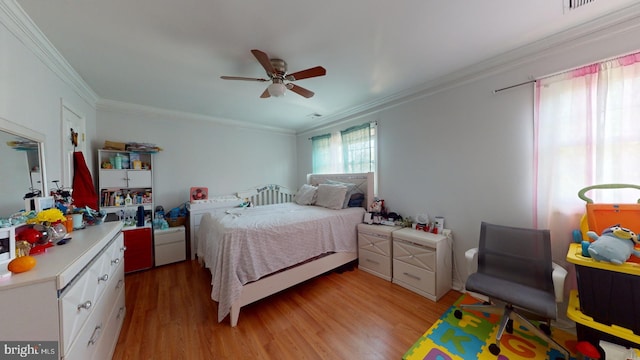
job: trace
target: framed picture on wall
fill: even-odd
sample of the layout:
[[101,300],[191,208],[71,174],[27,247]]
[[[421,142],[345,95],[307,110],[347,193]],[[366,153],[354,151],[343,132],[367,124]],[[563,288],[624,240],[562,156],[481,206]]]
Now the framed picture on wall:
[[197,201],[200,200],[207,200],[208,198],[208,188],[206,187],[191,187],[190,192],[190,199],[192,203]]

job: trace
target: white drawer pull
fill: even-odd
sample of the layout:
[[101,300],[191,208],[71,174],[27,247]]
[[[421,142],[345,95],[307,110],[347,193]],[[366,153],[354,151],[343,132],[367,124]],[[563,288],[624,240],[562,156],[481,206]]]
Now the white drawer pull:
[[97,341],[101,333],[102,328],[102,324],[101,324],[97,326],[96,326],[93,332],[91,337],[88,342],[87,346],[94,345]]
[[120,251],[126,251],[127,250],[126,246],[124,246],[120,248]]
[[421,278],[412,274],[405,272],[403,272],[404,275],[408,277],[412,278],[419,281],[420,279],[421,281]]
[[116,259],[111,260],[111,263],[112,265],[117,264],[115,265],[119,264],[120,260],[120,258],[116,258]]
[[92,304],[92,302],[91,301],[87,301],[83,303],[78,305],[77,308],[77,310],[85,309],[88,310],[91,308]]
[[98,284],[101,281],[105,281],[105,283],[108,279],[109,278],[108,274],[105,274],[100,277],[98,277]]
[[376,264],[378,264],[380,263],[371,259],[366,259],[366,261]]
[[119,280],[117,285],[116,288],[116,289],[120,289],[124,283],[124,280],[120,279],[122,280]]

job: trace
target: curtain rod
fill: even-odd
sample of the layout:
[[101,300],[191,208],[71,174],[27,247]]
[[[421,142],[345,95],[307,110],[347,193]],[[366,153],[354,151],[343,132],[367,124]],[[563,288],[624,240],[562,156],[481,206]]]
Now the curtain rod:
[[513,85],[506,87],[494,90],[493,91],[494,95],[495,94],[499,92],[511,89],[517,87],[525,85],[536,82],[536,80],[531,80],[524,82]]

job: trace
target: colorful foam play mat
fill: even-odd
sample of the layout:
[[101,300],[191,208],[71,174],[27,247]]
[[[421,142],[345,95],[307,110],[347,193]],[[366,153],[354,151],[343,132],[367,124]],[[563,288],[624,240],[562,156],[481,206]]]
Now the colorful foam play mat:
[[[512,335],[504,331],[500,345],[500,353],[497,357],[489,352],[489,345],[495,342],[495,338],[500,319],[498,315],[487,314],[473,311],[463,311],[462,319],[457,319],[454,315],[454,311],[458,309],[460,304],[473,304],[479,301],[465,294],[450,308],[443,315],[402,357],[406,360],[450,360],[489,359],[494,360],[551,359],[562,358],[562,353],[537,336],[532,332],[514,322]],[[575,359],[576,336],[557,328],[552,328],[552,338],[571,353],[571,359]]]

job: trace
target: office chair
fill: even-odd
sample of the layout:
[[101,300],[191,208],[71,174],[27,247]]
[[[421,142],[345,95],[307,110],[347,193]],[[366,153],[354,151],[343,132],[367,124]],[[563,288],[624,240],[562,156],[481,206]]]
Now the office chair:
[[[489,346],[490,353],[497,356],[500,352],[500,340],[505,330],[509,333],[513,333],[513,320],[535,333],[563,353],[566,359],[570,359],[570,353],[550,337],[550,322],[557,318],[556,302],[563,301],[564,280],[567,274],[566,270],[552,262],[550,236],[549,230],[539,230],[496,225],[482,222],[478,249],[472,249],[466,252],[467,259],[473,261],[477,257],[477,271],[469,275],[465,285],[467,291],[485,296],[478,296],[489,300],[482,303],[461,305],[461,309],[502,315],[495,343]],[[539,328],[532,324],[528,319],[545,321]],[[454,314],[458,319],[462,319],[462,311],[456,310]]]

